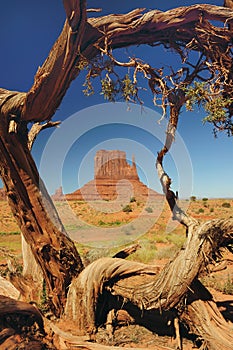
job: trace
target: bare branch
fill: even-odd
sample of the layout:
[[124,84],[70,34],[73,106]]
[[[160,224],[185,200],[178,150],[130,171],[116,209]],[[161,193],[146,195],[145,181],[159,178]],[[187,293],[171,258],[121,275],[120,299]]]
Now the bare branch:
[[162,185],[163,191],[166,196],[166,199],[173,214],[173,218],[177,220],[188,228],[189,227],[195,223],[197,223],[197,220],[193,218],[188,215],[177,205],[177,201],[178,197],[170,188],[171,183],[171,179],[170,178],[165,171],[164,171],[162,162],[160,156],[161,158],[161,151],[158,155],[156,165],[158,176]]
[[178,90],[175,95],[174,92],[170,96],[170,104],[171,102],[170,110],[170,115],[169,122],[167,127],[165,144],[161,151],[158,154],[156,164],[157,173],[159,178],[165,195],[170,208],[173,214],[173,218],[177,220],[188,228],[188,227],[197,223],[197,220],[189,216],[177,205],[177,201],[178,197],[170,188],[172,182],[170,178],[164,170],[163,165],[163,159],[170,149],[175,138],[175,135],[178,123],[180,109],[184,102],[184,94],[182,90]]
[[114,255],[113,258],[119,258],[124,259],[130,255],[134,253],[139,249],[142,247],[138,244],[134,244],[130,246],[125,248]]
[[91,8],[86,10],[88,14],[89,13],[92,12],[97,12],[95,13],[103,11],[102,10],[102,8]]
[[50,121],[43,124],[41,124],[38,122],[34,124],[33,125],[30,130],[28,134],[28,146],[29,150],[31,150],[34,143],[39,133],[43,130],[48,128],[55,127],[59,126],[61,123],[60,121],[54,122],[53,122]]

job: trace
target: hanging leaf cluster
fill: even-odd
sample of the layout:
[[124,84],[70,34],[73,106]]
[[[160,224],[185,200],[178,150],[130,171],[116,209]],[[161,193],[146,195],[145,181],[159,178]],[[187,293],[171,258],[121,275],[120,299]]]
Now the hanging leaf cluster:
[[[186,109],[189,111],[193,111],[196,106],[203,108],[207,115],[203,119],[203,123],[208,122],[214,125],[214,132],[226,130],[229,136],[233,134],[233,122],[231,112],[231,107],[233,103],[233,97],[225,96],[223,92],[220,88],[213,90],[213,84],[210,84],[210,82],[201,82],[195,81],[192,85],[185,88],[186,102]],[[215,88],[217,85],[215,83]]]
[[[138,95],[138,91],[137,82],[131,77],[129,72],[121,76],[118,72],[113,61],[109,59],[104,59],[100,57],[94,61],[90,62],[88,66],[86,65],[82,68],[87,70],[85,81],[83,85],[86,88],[83,91],[84,95],[88,96],[93,95],[97,88],[100,94],[107,100],[111,102],[122,100],[129,102],[134,102],[137,100],[139,101]],[[94,79],[98,77],[100,80],[100,86],[94,87]]]

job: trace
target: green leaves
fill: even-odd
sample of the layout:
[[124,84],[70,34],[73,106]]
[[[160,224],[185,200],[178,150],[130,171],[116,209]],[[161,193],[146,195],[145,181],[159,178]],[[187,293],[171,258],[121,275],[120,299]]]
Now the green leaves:
[[118,93],[117,82],[114,82],[109,76],[107,72],[106,75],[101,81],[101,90],[100,94],[101,94],[105,97],[103,98],[111,102],[114,102],[117,94]]
[[137,89],[135,83],[131,80],[129,75],[127,74],[126,74],[122,82],[122,92],[124,100],[129,101],[133,99],[137,94]]
[[202,105],[204,101],[204,97],[206,92],[205,87],[205,83],[194,82],[194,84],[184,89],[186,96],[186,109],[189,111],[193,111],[195,104],[197,104],[200,108],[200,105]]
[[202,120],[205,122],[212,122],[210,123],[217,122],[224,122],[228,117],[228,108],[232,102],[232,99],[226,99],[221,95],[219,95],[219,96],[206,101],[204,105],[205,110],[209,114]]
[[[87,70],[87,73],[85,79],[83,92],[85,96],[89,96],[93,94],[98,90],[101,95],[107,100],[111,102],[118,100],[123,100],[127,102],[134,102],[138,100],[139,102],[137,82],[135,78],[131,79],[129,72],[122,76],[118,73],[123,71],[117,67],[114,62],[108,58],[107,59],[101,56],[88,63],[84,60],[79,62],[79,66],[77,66],[78,69]],[[99,78],[99,80],[95,85],[94,83],[95,78]]]
[[136,86],[130,78],[129,74],[126,74],[122,79],[117,75],[116,74],[114,81],[107,72],[105,76],[101,81],[101,90],[100,94],[102,94],[106,100],[112,102],[116,101],[117,98],[122,99],[128,102],[129,101],[134,101],[137,94],[137,88]]
[[227,130],[230,136],[232,132],[233,123],[231,119],[231,115],[229,111],[233,102],[233,98],[226,97],[223,92],[218,85],[213,82],[193,82],[195,83],[191,86],[184,88],[186,101],[186,109],[189,111],[193,111],[195,106],[196,105],[203,108],[207,114],[203,119],[203,123],[208,122],[213,124],[215,133],[222,130]]

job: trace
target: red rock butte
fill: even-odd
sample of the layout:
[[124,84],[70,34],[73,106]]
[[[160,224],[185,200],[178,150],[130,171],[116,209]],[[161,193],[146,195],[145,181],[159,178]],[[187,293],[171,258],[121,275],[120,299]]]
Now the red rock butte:
[[[134,156],[132,160],[132,164],[128,163],[126,159],[126,154],[124,151],[114,150],[98,150],[95,156],[94,163],[94,179],[90,181],[81,188],[72,193],[65,195],[66,200],[83,200],[87,201],[104,200],[130,200],[133,196],[137,199],[142,199],[145,201],[149,198],[155,200],[162,197],[162,195],[151,189],[141,182],[139,178]],[[60,188],[56,193],[55,200],[65,199]]]

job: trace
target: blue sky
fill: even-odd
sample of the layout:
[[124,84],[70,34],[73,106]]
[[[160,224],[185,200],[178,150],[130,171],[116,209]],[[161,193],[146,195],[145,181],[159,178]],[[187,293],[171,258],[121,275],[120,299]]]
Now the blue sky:
[[[163,132],[157,122],[161,112],[153,107],[150,94],[144,93],[144,102],[145,108],[142,113],[139,107],[131,106],[131,110],[127,112],[127,105],[121,103],[113,104],[106,103],[98,91],[92,97],[85,97],[82,92],[83,75],[73,82],[55,116],[53,120],[66,120],[67,128],[75,114],[75,121],[69,132],[74,134],[73,141],[69,144],[65,130],[65,124],[52,136],[52,131],[43,131],[34,145],[33,154],[47,186],[51,194],[58,186],[63,185],[65,192],[71,192],[93,178],[93,156],[96,150],[104,148],[109,149],[117,148],[126,151],[129,161],[134,153],[141,179],[157,191],[161,191],[154,167],[155,158],[163,137]],[[0,16],[0,45],[1,49],[0,64],[0,86],[11,90],[26,91],[31,87],[38,66],[42,64],[62,28],[65,18],[65,13],[61,1],[55,0],[45,1],[13,0],[9,2],[2,2]],[[195,195],[199,197],[233,197],[233,190],[229,180],[233,177],[232,151],[233,151],[232,139],[220,134],[215,140],[210,125],[202,125],[203,111],[188,113],[183,110],[180,120],[177,139],[171,156],[167,157],[165,165],[169,174],[174,180],[174,190],[178,189],[182,196]],[[201,1],[159,1],[139,0],[111,2],[94,0],[87,3],[90,8],[101,7],[103,10],[101,14],[116,13],[124,13],[136,7],[157,8],[161,10],[166,10],[173,7],[203,2]],[[122,51],[122,57],[133,55],[142,56],[158,67],[176,62],[176,56],[160,48],[141,47],[137,48],[132,47]],[[54,147],[64,150],[64,157],[57,162],[58,154]],[[207,2],[216,5],[222,5],[223,1],[212,0]],[[56,167],[56,162],[60,164],[60,168]],[[151,125],[151,133],[147,128]]]

